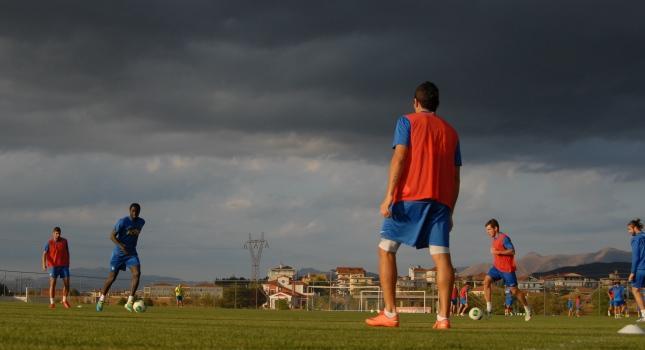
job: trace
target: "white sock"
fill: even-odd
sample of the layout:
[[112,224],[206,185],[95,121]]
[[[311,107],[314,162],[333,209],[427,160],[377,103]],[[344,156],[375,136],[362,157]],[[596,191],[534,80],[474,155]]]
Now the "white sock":
[[437,315],[437,321],[443,321],[449,319],[446,317],[442,316],[438,314]]
[[50,298],[50,304],[54,304],[55,302],[54,303],[54,298]]
[[527,314],[530,313],[530,308],[528,306],[524,306],[524,309]]
[[641,313],[641,317],[645,318],[645,310],[641,310],[640,313]]
[[134,296],[130,295],[128,298],[127,304],[128,303],[133,303],[134,301]]
[[390,318],[394,318],[397,314],[395,311],[391,312],[386,309],[384,309],[384,313],[386,317]]
[[486,302],[486,308],[487,312],[492,312],[492,302]]
[[105,299],[105,295],[101,294],[99,298],[99,301],[103,302]]
[[63,296],[62,299],[63,302],[66,302],[67,300],[67,296]]

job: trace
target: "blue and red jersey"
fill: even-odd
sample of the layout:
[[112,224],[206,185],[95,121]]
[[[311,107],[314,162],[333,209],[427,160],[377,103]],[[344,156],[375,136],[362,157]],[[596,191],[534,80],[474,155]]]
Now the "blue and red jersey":
[[[516,265],[514,255],[494,255],[493,260],[493,264],[499,271],[508,273],[516,271]],[[505,234],[500,232],[492,240],[491,247],[496,250],[500,250],[515,249],[509,237]]]
[[457,166],[461,166],[461,157],[458,134],[454,128],[439,116],[431,112],[422,112],[405,115],[398,119],[395,133],[393,147],[397,145],[406,145],[409,149],[409,154],[405,161],[400,181],[394,193],[394,202],[403,201],[414,201],[431,199],[447,206],[451,209],[455,201],[455,191]]
[[70,261],[69,254],[68,241],[64,238],[61,237],[57,240],[51,239],[44,245],[43,250],[46,254],[46,264],[48,268],[55,267],[69,267]]

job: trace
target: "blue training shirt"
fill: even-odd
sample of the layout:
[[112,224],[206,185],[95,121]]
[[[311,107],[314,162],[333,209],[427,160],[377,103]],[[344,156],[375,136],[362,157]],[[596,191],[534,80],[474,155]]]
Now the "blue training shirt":
[[615,286],[612,288],[614,297],[614,301],[623,301],[624,291],[624,287],[621,285],[617,285],[619,286]]
[[[114,228],[117,240],[125,245],[127,251],[132,255],[137,255],[136,247],[139,235],[145,223],[145,220],[141,218],[137,218],[133,221],[129,215],[118,220],[115,225]],[[113,254],[118,256],[119,255],[125,255],[117,244],[114,249]]]
[[639,270],[645,271],[645,233],[641,232],[632,237],[631,242],[632,254],[632,258],[631,273],[636,274],[636,271]]

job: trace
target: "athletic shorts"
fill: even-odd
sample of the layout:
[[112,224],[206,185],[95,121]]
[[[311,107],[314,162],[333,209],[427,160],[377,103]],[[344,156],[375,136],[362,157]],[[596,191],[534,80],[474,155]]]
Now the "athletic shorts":
[[622,300],[614,300],[613,305],[613,306],[618,307],[623,306],[621,305],[625,305],[625,302]]
[[69,267],[67,266],[60,266],[58,267],[50,267],[48,271],[50,277],[53,278],[66,278],[70,277]]
[[632,282],[632,287],[635,288],[645,288],[645,270],[637,270],[635,274],[634,280]]
[[180,296],[176,296],[176,300],[180,302],[183,301],[183,296],[179,295]]
[[402,243],[420,249],[427,248],[430,246],[449,247],[449,235],[451,228],[451,213],[449,207],[432,200],[426,201],[402,201],[394,203],[391,208],[391,217],[385,219],[382,225],[381,234],[383,238]]
[[468,302],[467,298],[460,298],[460,302],[463,306],[464,305],[468,304]]
[[516,273],[514,272],[502,272],[493,266],[488,272],[488,276],[489,276],[495,281],[502,279],[504,280],[504,285],[508,287],[516,287],[517,285],[517,280]]
[[139,266],[140,262],[137,255],[114,255],[113,253],[110,263],[110,268],[112,272],[120,270],[123,271],[134,266]]
[[507,301],[509,300],[505,301],[505,305],[508,309],[509,308],[512,306],[512,301]]
[[456,305],[458,301],[458,300],[457,298],[453,298],[452,300],[451,298],[451,304]]

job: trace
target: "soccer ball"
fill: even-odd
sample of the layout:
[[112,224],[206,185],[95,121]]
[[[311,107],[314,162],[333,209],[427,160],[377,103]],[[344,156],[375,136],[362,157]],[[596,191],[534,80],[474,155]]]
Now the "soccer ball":
[[134,311],[139,313],[144,312],[146,311],[146,307],[144,302],[143,300],[139,300],[135,302],[134,301],[133,307]]
[[476,307],[473,307],[469,312],[469,317],[473,320],[481,320],[482,316],[483,318],[483,314],[482,310]]

